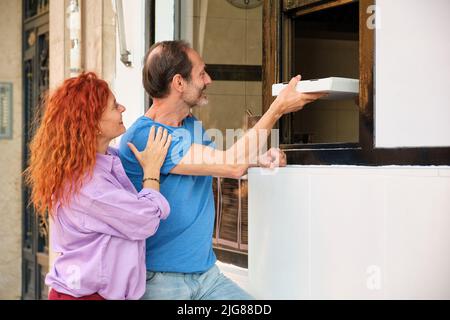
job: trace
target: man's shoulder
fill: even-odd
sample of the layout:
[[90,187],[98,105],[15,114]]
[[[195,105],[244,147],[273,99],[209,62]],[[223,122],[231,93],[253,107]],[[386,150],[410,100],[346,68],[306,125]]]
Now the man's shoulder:
[[139,141],[143,139],[147,139],[149,131],[153,121],[149,118],[142,116],[137,119],[126,131],[122,136],[120,143],[119,151],[125,146],[127,142],[139,143]]
[[153,120],[147,117],[143,116],[142,116],[137,119],[134,122],[126,131],[124,135],[142,131],[142,130],[149,129],[153,122]]

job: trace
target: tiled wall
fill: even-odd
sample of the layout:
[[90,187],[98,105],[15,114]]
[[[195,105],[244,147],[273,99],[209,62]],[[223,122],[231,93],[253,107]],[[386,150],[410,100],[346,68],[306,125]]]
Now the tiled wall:
[[[225,0],[190,0],[183,3],[182,10],[184,14],[182,20],[181,37],[192,43],[194,47],[202,56],[206,64],[255,65],[261,65],[262,61],[262,6],[252,9],[241,9],[233,6]],[[217,81],[213,81],[207,92],[210,101],[207,106],[197,107],[192,111],[203,123],[206,129],[217,128],[223,131],[228,128],[243,128],[245,121],[245,110],[249,109],[255,115],[262,113],[262,99],[261,82],[229,81]]]
[[[345,40],[313,39],[299,39],[296,44],[297,50],[302,50],[297,59],[302,61],[297,61],[296,72],[302,75],[304,80],[329,77],[345,77],[359,79],[359,45],[358,41]],[[313,133],[313,143],[348,142],[359,142],[359,111],[355,101],[345,101],[317,101],[309,105],[295,116],[294,125],[294,132]]]
[[225,129],[243,128],[245,121],[245,110],[249,109],[253,114],[257,115],[261,113],[262,107],[261,82],[218,81],[214,81],[207,90],[209,102],[208,105],[194,108],[194,115],[203,121],[205,129],[214,128],[220,129],[225,135]]

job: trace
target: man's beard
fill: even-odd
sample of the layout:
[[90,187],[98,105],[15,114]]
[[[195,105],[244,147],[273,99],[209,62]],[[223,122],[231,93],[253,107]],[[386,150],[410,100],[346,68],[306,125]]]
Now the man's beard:
[[194,95],[186,95],[183,97],[183,101],[191,108],[197,106],[203,106],[209,103],[207,97],[203,97],[204,93],[206,89],[206,85],[201,88],[199,88],[194,85],[192,85],[197,93]]

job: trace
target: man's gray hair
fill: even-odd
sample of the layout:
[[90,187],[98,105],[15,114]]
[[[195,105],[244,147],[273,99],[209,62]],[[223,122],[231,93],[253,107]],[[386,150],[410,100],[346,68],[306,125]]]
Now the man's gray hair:
[[182,40],[178,40],[174,41],[166,41],[158,42],[151,46],[144,58],[143,77],[143,86],[151,98],[163,98],[168,96],[170,92],[170,84],[174,76],[178,74],[188,81],[192,80],[191,79],[192,63],[187,54],[187,50],[191,48],[190,44]]

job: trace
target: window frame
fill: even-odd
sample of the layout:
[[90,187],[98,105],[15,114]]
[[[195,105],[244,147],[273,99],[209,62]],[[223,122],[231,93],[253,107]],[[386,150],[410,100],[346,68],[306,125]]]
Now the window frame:
[[[385,148],[375,148],[374,111],[374,70],[375,48],[375,35],[376,29],[372,30],[366,27],[366,22],[369,16],[365,9],[369,6],[375,4],[375,0],[359,0],[359,44],[360,84],[359,107],[359,143],[301,144],[281,144],[280,147],[287,153],[288,164],[317,165],[363,165],[370,166],[393,165],[450,165],[450,147]],[[347,0],[309,1],[307,5],[298,0],[286,0],[282,3],[276,0],[265,0],[263,11],[263,111],[267,110],[274,99],[271,95],[271,84],[288,81],[291,74],[292,38],[293,20],[303,14],[351,3],[356,1]],[[286,115],[278,124],[281,133],[290,134],[290,115]]]

